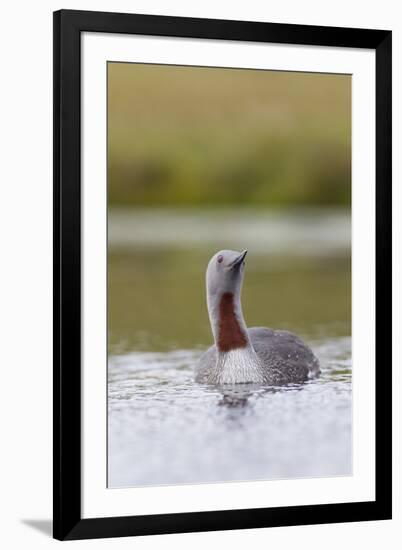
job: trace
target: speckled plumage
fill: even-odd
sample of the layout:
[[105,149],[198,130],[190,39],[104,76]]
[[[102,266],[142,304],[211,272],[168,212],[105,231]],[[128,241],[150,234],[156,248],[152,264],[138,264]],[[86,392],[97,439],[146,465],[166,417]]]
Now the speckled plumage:
[[[260,327],[254,327],[247,330],[251,344],[258,359],[258,370],[262,380],[249,380],[249,382],[258,382],[271,385],[302,382],[318,375],[320,371],[318,360],[308,346],[297,336],[291,332]],[[197,366],[196,381],[200,383],[214,383],[214,373],[218,358],[217,348],[214,344],[202,355]]]

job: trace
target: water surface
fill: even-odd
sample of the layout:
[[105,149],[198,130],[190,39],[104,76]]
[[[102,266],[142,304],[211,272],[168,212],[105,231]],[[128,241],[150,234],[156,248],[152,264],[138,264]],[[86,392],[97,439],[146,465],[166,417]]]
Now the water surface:
[[328,476],[351,474],[351,379],[350,340],[344,337],[315,343],[314,348],[323,366],[322,377],[304,384],[284,387],[245,387],[220,389],[194,384],[193,367],[199,352],[182,350],[168,353],[132,353],[114,357],[109,364],[109,486],[116,487],[284,478]]

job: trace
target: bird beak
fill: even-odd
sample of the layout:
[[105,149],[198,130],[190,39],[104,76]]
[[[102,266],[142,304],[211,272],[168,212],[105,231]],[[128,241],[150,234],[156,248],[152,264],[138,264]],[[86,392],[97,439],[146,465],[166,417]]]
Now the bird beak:
[[231,263],[231,267],[233,268],[237,267],[241,265],[248,251],[246,250],[245,250]]

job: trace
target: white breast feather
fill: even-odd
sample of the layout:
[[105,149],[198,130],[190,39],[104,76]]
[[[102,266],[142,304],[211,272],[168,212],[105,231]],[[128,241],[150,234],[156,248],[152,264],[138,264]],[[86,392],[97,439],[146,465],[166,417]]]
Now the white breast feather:
[[262,366],[258,357],[254,350],[249,345],[248,347],[218,353],[217,361],[215,366],[208,377],[208,383],[217,384],[230,384],[253,383],[264,383]]

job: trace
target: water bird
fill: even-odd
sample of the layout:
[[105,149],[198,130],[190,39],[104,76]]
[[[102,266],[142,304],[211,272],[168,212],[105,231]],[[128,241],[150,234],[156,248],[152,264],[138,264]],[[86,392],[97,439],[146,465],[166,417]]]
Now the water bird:
[[320,374],[319,362],[310,348],[296,335],[288,331],[259,327],[247,328],[242,312],[241,299],[241,291],[244,275],[246,250],[240,252],[229,250],[223,250],[216,253],[209,262],[206,273],[207,305],[210,322],[215,344],[202,354],[196,369],[196,381],[200,383],[220,385],[233,384],[257,384],[278,385],[303,382]]

